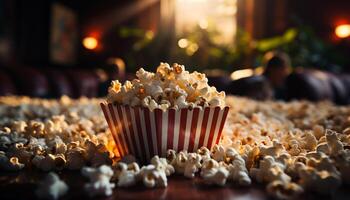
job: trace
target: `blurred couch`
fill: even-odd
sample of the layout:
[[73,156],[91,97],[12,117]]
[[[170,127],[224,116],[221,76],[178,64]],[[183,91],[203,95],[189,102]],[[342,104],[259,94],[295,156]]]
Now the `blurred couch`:
[[[341,105],[346,105],[350,103],[350,74],[335,74],[315,69],[297,69],[286,78],[283,89],[281,90],[277,91],[271,87],[267,78],[263,76],[251,76],[228,82],[221,80],[225,78],[218,78],[208,77],[209,83],[219,88],[225,88],[226,93],[235,95],[248,97],[259,100],[263,100],[272,99],[277,92],[281,93],[280,94],[278,99],[285,100],[289,100],[298,99],[296,100],[304,99],[312,101],[317,101],[328,100]],[[229,76],[224,79],[229,79]]]
[[[81,96],[92,97],[96,97],[100,95],[106,95],[108,86],[110,81],[109,77],[102,79],[96,72],[96,70],[76,69],[59,70],[54,68],[47,68],[39,69],[26,66],[20,67],[0,68],[0,96],[9,95],[22,95],[45,98],[56,98],[65,95],[76,98]],[[105,87],[100,87],[102,85]]]
[[[79,69],[67,69],[63,70],[55,68],[41,68],[39,69],[26,66],[20,66],[22,67],[0,68],[0,96],[9,95],[25,95],[34,97],[49,98],[56,98],[65,95],[76,98],[81,96],[92,97],[98,97],[105,96],[111,80],[117,78],[120,80],[131,79],[135,77],[127,73],[126,77],[120,77],[115,73],[105,71],[101,69],[97,70]],[[286,78],[285,83],[283,100],[304,99],[312,101],[329,100],[335,103],[345,105],[350,103],[350,74],[334,74],[314,69],[297,69]],[[228,75],[212,76],[208,75],[209,84],[213,85],[219,90],[223,90],[228,94],[250,97],[259,100],[264,100],[273,98],[274,91],[269,85],[268,80],[263,76],[252,76],[232,81]]]

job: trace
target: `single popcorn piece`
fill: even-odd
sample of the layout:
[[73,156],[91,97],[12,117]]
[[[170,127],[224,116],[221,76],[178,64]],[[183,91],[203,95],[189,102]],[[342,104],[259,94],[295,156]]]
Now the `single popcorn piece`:
[[218,92],[215,87],[210,87],[208,84],[208,80],[205,75],[197,72],[189,73],[183,65],[175,64],[172,66],[166,63],[160,63],[155,73],[149,72],[141,68],[136,73],[137,80],[128,81],[123,85],[118,82],[120,81],[112,81],[108,91],[107,102],[133,106],[141,106],[151,109],[149,110],[160,109],[164,111],[170,108],[177,109],[199,107],[217,107],[215,106],[224,107],[225,105],[225,92]]
[[92,166],[95,167],[105,164],[112,164],[112,159],[111,161],[109,153],[108,151],[105,146],[106,145],[101,144],[97,145],[94,143],[90,141],[86,141],[85,146],[88,160],[90,160]]
[[182,151],[177,154],[175,162],[173,166],[174,166],[175,170],[176,173],[180,174],[184,174],[185,169],[188,158],[187,152]]
[[111,195],[113,191],[111,190],[115,187],[115,183],[110,183],[110,179],[111,179],[113,175],[113,171],[110,167],[106,165],[103,165],[97,168],[84,167],[82,170],[82,174],[86,177],[90,179],[90,183],[86,183],[84,186],[85,190],[87,191],[88,195],[92,197],[97,196],[109,196]]
[[325,135],[325,131],[323,126],[319,125],[315,125],[313,128],[313,133],[316,138],[319,139],[323,136]]
[[30,163],[31,161],[32,156],[33,158],[33,153],[27,149],[23,143],[16,143],[9,148],[7,153],[9,157],[17,157],[20,162],[26,164],[26,165]]
[[67,168],[72,170],[81,169],[86,163],[85,155],[86,151],[85,149],[78,147],[68,150],[66,157],[67,157]]
[[197,154],[201,156],[201,160],[204,161],[210,159],[211,159],[211,154],[210,150],[206,147],[203,146],[197,150]]
[[117,186],[120,187],[128,187],[132,186],[136,184],[138,175],[139,175],[140,169],[138,164],[134,162],[127,165],[123,163],[120,164],[120,166],[121,172],[119,172]]
[[195,177],[195,173],[198,172],[201,166],[201,156],[195,153],[189,153],[187,157],[187,160],[184,171],[184,176],[188,178],[193,178]]
[[0,169],[10,171],[17,171],[21,169],[25,166],[24,164],[20,163],[17,157],[14,157],[8,158],[5,153],[6,152],[0,151]]
[[24,121],[14,121],[12,126],[11,129],[16,132],[20,133],[24,132],[26,127],[27,127],[27,123]]
[[140,171],[140,175],[145,186],[149,188],[160,187],[167,187],[167,178],[165,173],[163,170],[159,170],[153,165],[146,165],[148,166],[143,166]]
[[208,160],[204,160],[204,162],[203,162],[200,174],[202,177],[206,175],[207,174],[213,174],[219,166],[219,164],[216,160],[212,159],[206,159]]
[[169,164],[165,158],[159,158],[159,156],[155,155],[157,156],[154,156],[151,160],[151,164],[153,164],[157,169],[158,170],[163,170],[165,172],[166,176],[169,176],[175,172],[175,171],[174,167],[170,164]]
[[48,143],[47,141],[48,148],[53,149],[54,149],[55,152],[53,153],[58,154],[65,154],[67,150],[67,146],[59,136],[54,136],[54,138],[49,139]]
[[321,152],[326,154],[330,154],[329,146],[328,146],[327,142],[321,142],[323,143],[319,143],[316,147],[316,151],[319,152]]
[[234,159],[232,160],[230,165],[228,166],[228,170],[233,181],[245,186],[249,185],[251,184],[251,180],[248,174],[248,171],[245,165],[245,162],[241,156],[237,155],[236,155]]
[[330,152],[331,155],[336,155],[341,152],[344,148],[343,149],[343,144],[341,142],[338,138],[336,132],[330,130],[326,130],[326,139]]
[[124,171],[127,171],[128,167],[128,163],[127,165],[125,162],[119,161],[121,162],[118,162],[114,165],[112,166],[114,173],[112,179],[112,180],[116,180],[119,179],[120,174]]
[[170,149],[166,151],[168,152],[167,153],[166,157],[167,163],[168,163],[173,166],[176,164],[177,156],[176,151],[175,151],[171,149]]
[[285,166],[278,162],[276,162],[274,158],[270,156],[265,156],[260,162],[259,168],[254,168],[254,167],[250,169],[250,175],[255,178],[258,182],[271,182],[275,180],[279,180],[283,182],[290,182],[291,178],[290,176],[289,176],[284,172]]
[[136,174],[134,172],[126,170],[127,171],[122,171],[119,176],[117,184],[118,187],[129,187],[135,185],[137,181],[136,180]]
[[52,172],[50,172],[45,178],[45,179],[38,184],[38,187],[36,191],[35,192],[38,198],[43,199],[51,199],[55,200],[58,199],[67,193],[68,189],[68,187],[65,182],[59,179],[58,175]]
[[226,183],[226,181],[229,176],[229,171],[224,167],[217,167],[219,168],[215,168],[211,171],[203,174],[202,177],[207,184],[212,184],[220,186],[224,186]]
[[216,144],[213,148],[211,157],[217,161],[220,162],[220,161],[224,161],[225,159],[225,148],[221,145]]
[[315,136],[310,132],[306,132],[304,136],[301,138],[302,148],[306,149],[310,151],[314,150],[316,148],[317,144],[317,140]]
[[277,180],[272,182],[267,185],[267,192],[274,197],[278,199],[294,199],[304,192],[303,188],[299,185],[295,183],[291,182],[286,183]]
[[267,147],[261,146],[260,149],[260,154],[263,156],[268,155],[274,157],[278,156],[284,149],[283,145],[277,141],[275,141],[277,140],[273,141],[273,146],[271,147]]

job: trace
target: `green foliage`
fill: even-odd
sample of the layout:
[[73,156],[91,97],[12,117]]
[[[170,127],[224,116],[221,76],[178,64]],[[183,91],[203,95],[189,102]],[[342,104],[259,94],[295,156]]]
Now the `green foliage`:
[[[259,40],[253,40],[248,33],[240,29],[237,30],[234,43],[230,44],[223,44],[220,40],[219,32],[214,28],[209,28],[204,30],[198,27],[190,32],[184,33],[180,36],[176,37],[159,33],[155,35],[151,32],[139,29],[123,27],[119,31],[119,38],[128,39],[132,38],[130,47],[125,47],[124,55],[122,57],[126,62],[129,69],[135,70],[137,67],[142,66],[146,63],[150,66],[154,67],[158,65],[160,61],[171,62],[176,62],[184,64],[191,70],[199,70],[219,68],[230,72],[247,63],[254,67],[261,65],[262,57],[266,52],[274,50],[280,50],[286,52],[291,58],[292,66],[317,67],[323,69],[341,70],[339,66],[346,65],[347,59],[336,51],[334,47],[327,44],[317,37],[309,27],[301,26],[297,28],[291,28],[287,30],[282,34],[271,38],[267,38]],[[177,43],[182,37],[188,41],[188,45],[184,48],[180,48]]]
[[324,42],[324,41],[317,37],[310,27],[302,26],[296,28],[291,28],[286,31],[283,35],[261,40],[257,42],[257,48],[259,56],[257,56],[257,63],[261,64],[261,59],[262,55],[268,51],[274,50],[278,50],[282,51],[286,53],[290,56],[293,66],[298,66],[318,68],[325,70],[336,71],[340,71],[342,66],[346,66],[346,59],[342,53],[333,46]]

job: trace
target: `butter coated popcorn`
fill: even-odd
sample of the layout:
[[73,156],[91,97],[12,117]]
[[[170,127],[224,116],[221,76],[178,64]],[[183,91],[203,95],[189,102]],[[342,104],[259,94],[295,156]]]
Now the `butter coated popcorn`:
[[[239,181],[242,177],[256,179],[259,175],[269,194],[279,199],[296,198],[302,191],[318,193],[331,193],[335,191],[343,184],[350,182],[350,135],[350,109],[323,102],[313,103],[304,101],[280,102],[259,102],[243,98],[228,96],[225,103],[231,107],[224,129],[224,137],[220,144],[225,148],[225,155],[218,154],[217,158],[219,162],[212,158],[213,152],[206,148],[200,148],[197,152],[201,157],[201,166],[198,170],[202,180],[202,175],[213,178],[219,167],[229,171],[225,182],[232,181],[242,185]],[[113,142],[99,106],[100,100],[83,98],[76,100],[64,97],[57,101],[53,100],[31,99],[27,97],[0,97],[0,161],[8,164],[11,158],[14,165],[12,170],[18,170],[29,167],[38,168],[32,163],[43,158],[50,160],[49,166],[39,165],[50,170],[71,169],[79,169],[84,166],[97,165],[101,162],[112,163],[104,152],[108,152],[110,159],[114,153],[108,141]],[[154,108],[163,106],[165,110],[172,107],[177,96],[185,97],[188,107],[195,107],[200,104],[205,106],[210,103],[197,96],[209,97],[212,91],[210,87],[197,87],[207,81],[202,77],[187,79],[189,75],[183,70],[181,74],[170,72],[172,67],[168,66],[156,73],[164,74],[164,81],[168,77],[174,77],[178,80],[200,83],[178,87],[174,84],[167,86],[168,90],[161,86],[162,81],[156,83],[160,88],[150,87],[140,82],[127,82],[123,85],[116,83],[114,91],[124,92],[126,104],[133,101],[135,105],[142,105],[140,98],[153,100],[152,104]],[[121,168],[128,172],[121,177],[121,171],[115,169],[116,182],[123,180],[120,186],[143,182],[143,177],[135,165],[125,161]],[[190,157],[188,152],[178,153],[170,149],[165,159],[169,166],[184,174]],[[160,176],[154,161],[153,170],[157,171],[157,176],[151,173],[150,180],[164,182],[167,174]],[[134,86],[138,89],[133,95],[131,91]],[[164,163],[164,158],[159,158],[159,163]],[[179,73],[184,68],[180,67],[176,69]],[[147,178],[146,183],[152,186],[152,181],[148,182]],[[218,173],[224,181],[223,173]],[[99,159],[95,160],[93,155],[97,155]],[[244,167],[251,173],[246,174]],[[161,176],[164,179],[153,179]],[[163,100],[157,102],[158,97]],[[176,159],[179,154],[181,159]],[[263,172],[271,177],[266,177]]]
[[151,110],[158,109],[166,110],[170,108],[180,109],[184,108],[203,107],[211,106],[212,107],[218,106],[223,107],[225,106],[225,92],[218,92],[215,87],[211,87],[208,85],[208,81],[205,75],[197,72],[189,73],[183,65],[175,64],[172,66],[166,63],[160,63],[155,73],[149,72],[141,68],[136,73],[137,78],[131,81],[127,81],[123,86],[118,80],[112,82],[108,90],[107,103],[117,103],[126,105],[147,107]]

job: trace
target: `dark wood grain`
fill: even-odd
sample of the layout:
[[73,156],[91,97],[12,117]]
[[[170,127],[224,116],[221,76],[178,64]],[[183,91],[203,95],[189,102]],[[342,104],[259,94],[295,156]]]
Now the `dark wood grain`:
[[[241,187],[230,183],[223,187],[209,186],[203,183],[200,178],[191,179],[187,179],[181,176],[173,176],[168,179],[168,187],[166,188],[147,189],[141,185],[129,188],[115,188],[112,196],[108,197],[99,197],[94,199],[195,199],[208,200],[215,199],[224,200],[228,199],[251,200],[259,200],[272,199],[266,194],[264,185],[253,184],[251,187]],[[0,199],[35,199],[34,190],[35,192],[37,182],[45,177],[46,173],[37,171],[21,171],[23,172],[5,173],[0,171]],[[57,172],[61,178],[69,185],[69,192],[61,199],[83,199],[88,198],[87,192],[83,189],[83,185],[87,180],[81,176],[80,171],[66,171],[62,172]],[[310,193],[306,193],[298,199],[350,199],[350,194],[349,187],[344,187],[331,196],[321,196]]]

